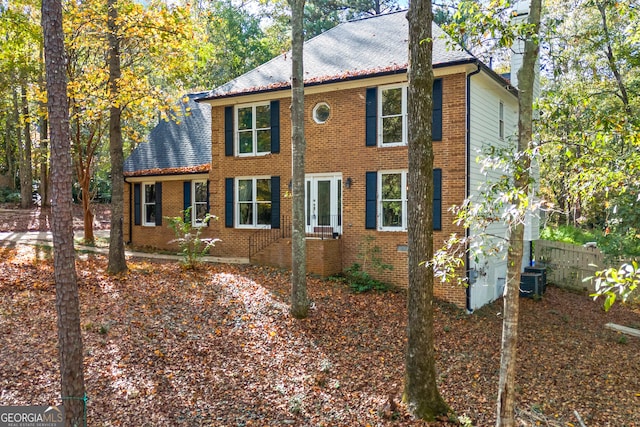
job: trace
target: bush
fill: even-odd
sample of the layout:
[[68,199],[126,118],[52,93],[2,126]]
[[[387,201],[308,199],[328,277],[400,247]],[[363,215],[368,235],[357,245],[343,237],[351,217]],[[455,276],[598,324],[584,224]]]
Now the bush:
[[0,188],[0,203],[19,203],[21,199],[21,196],[19,191],[13,190],[9,188],[3,187],[5,188]]
[[[174,232],[176,238],[168,243],[178,243],[183,259],[183,266],[188,269],[196,269],[201,262],[201,258],[206,255],[209,249],[214,246],[221,239],[211,238],[201,238],[202,227],[193,227],[191,223],[191,207],[183,211],[181,216],[173,217],[165,217],[169,223],[168,227]],[[203,219],[204,224],[208,224],[211,219],[216,219],[218,218],[207,214]]]
[[373,278],[365,271],[363,271],[361,265],[357,263],[355,263],[345,271],[345,278],[351,290],[356,293],[362,293],[372,291],[378,291],[382,292],[390,290],[391,286],[388,284]]

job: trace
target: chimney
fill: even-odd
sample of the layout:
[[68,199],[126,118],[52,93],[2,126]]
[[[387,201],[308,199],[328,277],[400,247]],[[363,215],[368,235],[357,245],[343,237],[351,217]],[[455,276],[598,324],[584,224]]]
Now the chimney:
[[[511,55],[511,66],[510,79],[512,86],[518,88],[518,81],[517,72],[522,67],[525,44],[523,39],[516,38],[513,43]],[[514,24],[524,23],[529,20],[530,0],[520,0],[515,3],[514,8],[514,15],[512,19]],[[539,57],[536,64],[537,71],[534,82],[534,91],[533,95],[534,101],[535,103],[539,97],[540,91],[540,68]],[[534,119],[538,119],[538,113],[537,109],[534,109]]]

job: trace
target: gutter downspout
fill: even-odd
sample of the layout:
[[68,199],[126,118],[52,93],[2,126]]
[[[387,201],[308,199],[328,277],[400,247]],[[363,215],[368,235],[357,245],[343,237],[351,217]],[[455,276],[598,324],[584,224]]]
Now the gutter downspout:
[[[470,197],[470,181],[471,159],[470,155],[471,139],[471,131],[470,127],[471,121],[470,117],[471,113],[470,94],[471,96],[471,77],[480,73],[481,69],[480,63],[476,62],[477,69],[467,75],[466,94],[466,169],[465,198]],[[469,267],[470,263],[470,258],[467,250],[465,253],[465,263],[468,286],[466,288],[466,307],[467,313],[471,314],[473,311],[471,307],[471,272]],[[468,240],[469,237],[469,231],[468,227],[465,231],[465,235]]]

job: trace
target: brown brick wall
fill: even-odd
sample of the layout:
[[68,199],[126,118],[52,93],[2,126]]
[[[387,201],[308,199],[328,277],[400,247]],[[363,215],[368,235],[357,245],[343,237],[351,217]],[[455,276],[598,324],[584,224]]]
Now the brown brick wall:
[[[352,178],[352,186],[348,189],[343,186],[343,235],[334,243],[340,245],[340,251],[331,250],[329,246],[317,246],[310,240],[307,250],[318,259],[325,259],[321,266],[309,263],[309,271],[342,270],[359,261],[365,235],[374,237],[373,245],[381,249],[380,257],[386,262],[393,265],[393,269],[378,273],[370,271],[373,276],[399,286],[407,286],[407,252],[398,252],[398,247],[407,245],[407,232],[385,232],[365,229],[365,172],[370,171],[406,169],[408,165],[407,147],[365,147],[365,87],[305,96],[306,119],[305,130],[307,144],[306,161],[306,173],[341,173],[344,180]],[[281,153],[248,158],[226,157],[224,153],[224,107],[212,107],[212,166],[210,174],[210,198],[211,214],[219,217],[219,221],[212,221],[203,234],[222,239],[210,253],[215,256],[248,257],[249,239],[257,230],[226,228],[224,220],[224,185],[226,177],[251,176],[281,176],[281,215],[291,216],[291,199],[288,195],[288,184],[291,178],[290,115],[290,92],[282,92],[280,100]],[[443,230],[435,232],[434,245],[437,249],[452,232],[462,234],[464,230],[453,225],[453,217],[448,207],[461,204],[465,196],[466,108],[466,75],[462,73],[443,77],[443,140],[434,142],[435,168],[442,168],[443,198]],[[125,240],[137,246],[171,247],[168,243],[173,237],[164,219],[162,227],[131,226],[132,234],[129,239],[129,203],[125,203]],[[182,209],[182,181],[165,181],[163,185],[163,216],[177,216]],[[457,286],[436,284],[436,295],[463,307],[465,303],[465,290]],[[319,101],[330,105],[330,117],[326,123],[318,124],[313,121],[312,110]],[[280,247],[281,254],[272,256],[290,264],[290,250]],[[129,185],[125,184],[125,201],[131,201]]]
[[[306,244],[306,267],[308,273],[318,275],[322,277],[327,277],[334,275],[343,271],[342,262],[342,239],[307,239]],[[256,264],[269,265],[286,268],[291,268],[292,262],[292,250],[290,238],[284,238],[267,247],[262,251],[251,258],[251,261]]]
[[[398,252],[398,246],[407,244],[407,232],[383,232],[365,229],[365,172],[370,171],[407,169],[407,147],[365,147],[365,87],[305,96],[306,117],[305,130],[307,144],[306,161],[306,173],[342,173],[343,181],[350,177],[353,183],[350,189],[343,188],[343,205],[342,268],[346,268],[358,261],[364,235],[374,236],[374,245],[381,247],[381,258],[394,266],[393,270],[382,272],[378,278],[400,286],[407,286],[407,252]],[[224,157],[224,107],[213,107],[212,112],[212,137],[211,204],[212,212],[221,218],[209,228],[212,235],[223,240],[211,253],[219,256],[248,256],[248,238],[255,230],[232,229],[224,227],[224,181],[225,177],[279,175],[281,179],[281,213],[286,216],[291,210],[291,198],[284,197],[291,177],[291,162],[289,106],[289,92],[282,92],[280,101],[281,121],[281,153],[252,158]],[[443,230],[435,233],[434,240],[437,249],[452,232],[463,233],[461,229],[453,225],[453,218],[447,207],[460,204],[465,197],[466,107],[466,75],[461,73],[443,77],[443,141],[434,142],[435,167],[443,169]],[[463,307],[465,302],[465,290],[459,287],[438,285],[435,294]],[[311,112],[318,102],[327,102],[331,108],[329,120],[324,124],[314,123]]]

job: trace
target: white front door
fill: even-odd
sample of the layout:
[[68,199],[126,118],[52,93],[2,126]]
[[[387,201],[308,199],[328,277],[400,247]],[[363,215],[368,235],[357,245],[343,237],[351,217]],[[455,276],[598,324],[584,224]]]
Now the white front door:
[[307,175],[305,186],[305,197],[306,231],[310,234],[315,234],[332,235],[335,233],[342,234],[342,220],[341,216],[342,202],[342,179],[341,174],[324,174],[322,175]]

